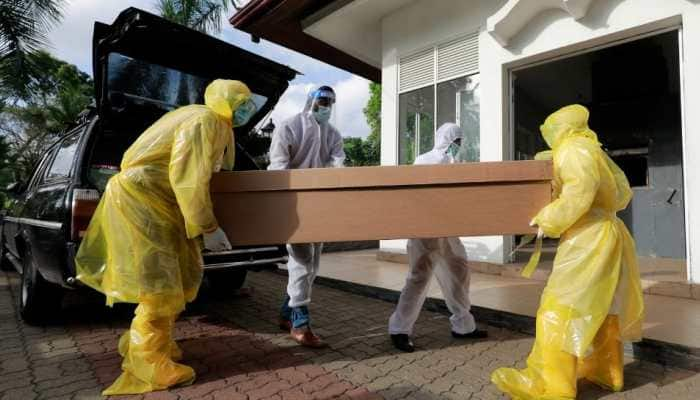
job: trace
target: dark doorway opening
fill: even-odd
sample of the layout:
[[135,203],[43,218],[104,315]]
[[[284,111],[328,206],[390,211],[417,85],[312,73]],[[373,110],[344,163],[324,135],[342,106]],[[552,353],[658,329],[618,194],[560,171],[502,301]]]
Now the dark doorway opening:
[[625,172],[635,193],[633,201],[620,215],[630,229],[636,241],[638,255],[662,258],[685,259],[685,229],[683,193],[681,101],[680,86],[679,31],[672,31],[511,72],[514,80],[513,89],[514,159],[532,159],[537,152],[548,149],[539,132],[539,126],[550,113],[566,105],[576,103],[586,106],[591,112],[589,125],[598,135],[603,147]]

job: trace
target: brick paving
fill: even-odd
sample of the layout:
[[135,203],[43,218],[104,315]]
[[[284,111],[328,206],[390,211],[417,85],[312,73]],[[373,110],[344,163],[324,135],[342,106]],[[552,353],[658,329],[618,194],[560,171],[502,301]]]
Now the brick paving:
[[[252,297],[225,300],[203,299],[192,305],[176,325],[176,338],[184,353],[184,362],[196,370],[198,377],[194,385],[140,396],[122,396],[126,399],[239,399],[243,400],[266,399],[505,399],[488,380],[490,372],[497,366],[522,366],[532,343],[532,337],[489,326],[490,339],[480,341],[458,341],[450,338],[448,318],[440,313],[422,312],[415,337],[417,352],[410,354],[396,352],[387,340],[386,323],[393,308],[392,304],[316,285],[311,309],[315,330],[331,344],[328,348],[313,350],[298,347],[276,328],[277,311],[286,281],[286,277],[271,272],[249,273],[249,283],[255,290]],[[127,306],[109,310],[101,306],[99,299],[73,296],[67,300],[66,316],[55,326],[33,328],[22,323],[15,307],[19,283],[17,274],[3,272],[0,276],[0,399],[95,399],[119,374],[120,358],[116,351],[118,337],[129,324],[132,308]],[[700,373],[633,360],[626,368],[626,392],[613,394],[584,383],[580,390],[579,399],[700,399]]]

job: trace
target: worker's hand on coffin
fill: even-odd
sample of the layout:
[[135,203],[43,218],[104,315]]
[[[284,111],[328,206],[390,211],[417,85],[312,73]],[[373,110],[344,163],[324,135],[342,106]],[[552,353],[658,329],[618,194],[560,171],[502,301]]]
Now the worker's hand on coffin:
[[537,237],[538,239],[542,239],[544,236],[544,230],[543,232],[542,228],[538,227]]
[[231,250],[232,247],[224,231],[219,227],[215,231],[208,233],[204,233],[203,235],[204,249],[216,252],[219,251]]
[[[537,238],[539,238],[540,239],[544,237],[544,232],[541,227],[538,227]],[[533,227],[537,226],[537,224],[534,218],[530,221],[529,226]]]

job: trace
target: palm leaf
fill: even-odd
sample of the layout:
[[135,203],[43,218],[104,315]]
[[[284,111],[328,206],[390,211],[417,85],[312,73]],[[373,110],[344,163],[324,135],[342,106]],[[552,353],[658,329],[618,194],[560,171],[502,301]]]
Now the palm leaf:
[[66,0],[1,0],[0,5],[0,92],[5,96],[24,98],[31,95],[31,82],[41,76],[42,71],[32,62],[31,55],[49,44],[47,33],[54,24],[60,20],[62,13],[62,6]]
[[196,30],[207,33],[211,32],[216,33],[220,32],[222,27],[221,23],[222,15],[229,10],[230,5],[236,5],[234,0],[158,0],[156,7],[161,16],[169,20],[189,27]]

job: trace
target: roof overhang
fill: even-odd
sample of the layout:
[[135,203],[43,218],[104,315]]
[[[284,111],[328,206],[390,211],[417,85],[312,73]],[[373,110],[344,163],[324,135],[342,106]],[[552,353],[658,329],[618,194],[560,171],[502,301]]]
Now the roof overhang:
[[337,1],[302,20],[302,25],[304,32],[338,49],[379,69],[382,64],[382,19],[398,10],[415,1],[415,0],[347,0],[343,1]]
[[[262,38],[374,81],[379,83],[381,76],[380,66],[369,62],[373,58],[367,58],[362,54],[350,49],[346,51],[340,47],[335,47],[331,41],[326,39],[320,40],[304,30],[304,26],[320,22],[319,16],[333,14],[328,10],[339,10],[354,2],[351,0],[251,0],[248,4],[233,16],[230,21],[235,28],[249,33],[255,37]],[[379,2],[375,0],[373,3],[381,3],[395,0],[383,0]],[[370,1],[360,1],[365,4]],[[310,21],[306,19],[314,16]],[[356,55],[348,53],[353,51]]]

